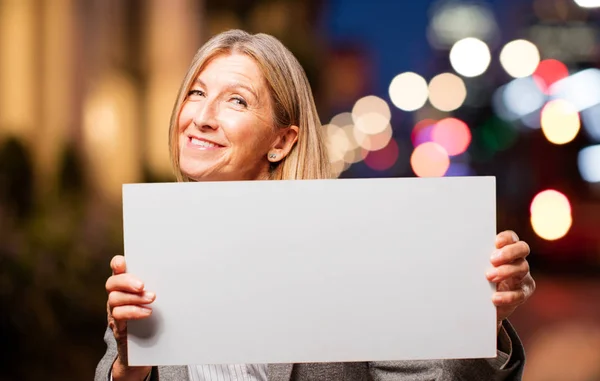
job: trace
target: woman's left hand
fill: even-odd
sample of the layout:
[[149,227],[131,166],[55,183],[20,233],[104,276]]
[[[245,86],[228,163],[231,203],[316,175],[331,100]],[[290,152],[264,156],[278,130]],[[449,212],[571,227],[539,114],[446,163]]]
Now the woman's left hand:
[[530,252],[529,246],[525,241],[520,241],[517,235],[512,231],[505,231],[498,234],[496,238],[496,251],[492,254],[491,263],[493,267],[488,270],[486,274],[487,278],[490,282],[496,283],[497,289],[493,296],[493,302],[497,308],[497,313],[498,326],[499,328],[503,320],[508,318],[516,309],[519,306],[529,299],[536,287],[535,282],[530,273],[530,269],[529,264],[526,259]]

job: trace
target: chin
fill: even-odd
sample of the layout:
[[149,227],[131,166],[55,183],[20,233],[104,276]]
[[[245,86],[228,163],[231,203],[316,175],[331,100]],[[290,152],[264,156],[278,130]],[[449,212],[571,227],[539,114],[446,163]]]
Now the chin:
[[180,169],[183,175],[195,181],[217,181],[222,180],[224,176],[213,168],[209,167],[205,165],[193,165],[193,163],[181,163]]

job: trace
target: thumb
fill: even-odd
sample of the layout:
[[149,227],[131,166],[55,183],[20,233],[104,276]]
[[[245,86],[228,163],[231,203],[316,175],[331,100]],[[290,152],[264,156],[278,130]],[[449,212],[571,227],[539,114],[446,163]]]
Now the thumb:
[[112,258],[110,265],[114,276],[115,275],[121,274],[126,272],[126,262],[124,256],[120,255],[117,255]]

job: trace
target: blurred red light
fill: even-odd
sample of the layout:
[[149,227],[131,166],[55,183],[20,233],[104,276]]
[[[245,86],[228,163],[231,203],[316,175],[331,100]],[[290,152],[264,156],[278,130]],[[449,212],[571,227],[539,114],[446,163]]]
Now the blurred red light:
[[411,140],[414,147],[416,147],[423,143],[427,142],[432,141],[431,134],[433,127],[437,121],[433,119],[423,119],[415,124],[411,134]]
[[533,75],[534,80],[538,86],[544,93],[548,94],[548,91],[551,85],[562,79],[563,79],[569,76],[568,67],[567,69],[566,65],[559,61],[554,59],[549,59],[541,61]]
[[456,118],[446,118],[438,122],[434,127],[432,133],[432,140],[445,148],[449,156],[455,156],[464,153],[468,147],[472,139],[470,130],[466,123]]
[[380,150],[374,151],[369,152],[364,159],[365,164],[372,169],[380,171],[386,170],[392,167],[396,162],[398,158],[399,154],[399,148],[397,142],[393,139],[391,139],[386,147]]

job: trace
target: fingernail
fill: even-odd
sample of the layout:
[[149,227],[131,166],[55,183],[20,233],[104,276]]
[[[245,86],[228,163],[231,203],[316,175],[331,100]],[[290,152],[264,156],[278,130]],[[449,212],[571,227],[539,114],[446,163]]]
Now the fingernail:
[[494,280],[498,275],[498,271],[495,269],[491,269],[493,270],[488,270],[486,273],[487,278],[491,280]]
[[494,303],[498,303],[502,301],[502,299],[501,295],[500,295],[496,293],[496,294],[493,295],[493,299],[492,297]]
[[519,241],[519,239],[516,233],[515,232],[511,232],[511,234],[512,242],[515,243]]
[[152,292],[145,292],[143,298],[146,301],[150,302],[154,300],[155,296],[156,295]]
[[492,255],[492,259],[493,257],[494,259],[500,257],[502,251],[499,249],[497,250],[495,250]]
[[133,286],[136,290],[142,290],[143,288],[143,283],[140,281],[134,281]]

